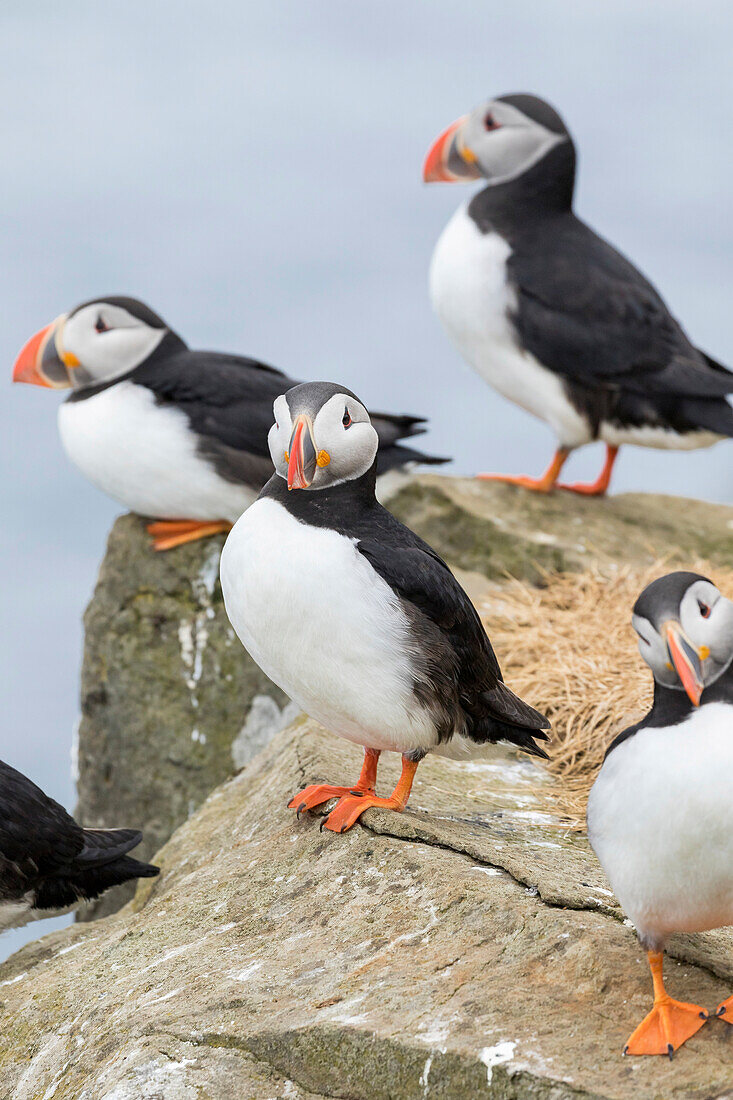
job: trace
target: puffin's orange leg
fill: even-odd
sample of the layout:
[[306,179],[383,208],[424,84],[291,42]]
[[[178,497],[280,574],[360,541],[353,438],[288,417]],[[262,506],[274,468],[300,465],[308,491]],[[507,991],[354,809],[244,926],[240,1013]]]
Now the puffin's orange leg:
[[569,449],[559,448],[555,453],[549,466],[543,475],[538,479],[531,478],[526,476],[514,476],[482,473],[475,476],[480,479],[497,481],[517,485],[531,490],[548,493],[556,486],[559,475],[570,453]]
[[365,748],[364,753],[364,760],[359,779],[355,787],[346,787],[326,785],[314,785],[308,786],[293,797],[288,804],[288,808],[296,809],[298,818],[303,810],[309,810],[322,804],[335,797],[340,798],[354,794],[364,794],[373,793],[375,789],[378,762],[381,751]]
[[733,1024],[733,995],[717,1007],[715,1015],[720,1018],[724,1019],[728,1023]]
[[592,496],[604,495],[608,489],[610,483],[612,472],[619,450],[619,446],[613,446],[606,444],[606,456],[603,468],[597,480],[589,484],[580,483],[566,484],[558,484],[557,488],[583,495]]
[[147,531],[153,538],[153,549],[157,551],[165,551],[187,543],[219,533],[231,531],[231,523],[224,521],[199,521],[178,520],[174,521],[157,521],[147,525]]
[[362,813],[369,807],[380,807],[403,812],[409,797],[417,768],[419,764],[403,755],[401,776],[390,798],[378,798],[374,792],[366,792],[362,794],[349,793],[342,797],[323,823],[322,827],[338,833],[346,831],[354,825]]
[[624,1049],[624,1054],[641,1055],[668,1055],[671,1060],[674,1051],[701,1028],[709,1017],[701,1006],[677,1001],[669,997],[665,989],[663,979],[663,953],[648,951],[648,957],[654,988],[654,1003],[651,1011],[631,1035]]

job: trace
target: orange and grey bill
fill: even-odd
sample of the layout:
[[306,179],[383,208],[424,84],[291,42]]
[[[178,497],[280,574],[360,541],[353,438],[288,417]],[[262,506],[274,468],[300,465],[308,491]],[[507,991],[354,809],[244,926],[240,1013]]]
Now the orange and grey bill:
[[475,165],[475,158],[461,143],[460,132],[468,116],[462,116],[443,131],[430,148],[423,167],[423,182],[452,182],[479,178],[480,174]]
[[40,366],[46,345],[52,336],[55,322],[46,326],[33,335],[24,346],[18,356],[14,365],[12,381],[33,384],[53,388],[53,384],[42,374]]
[[288,466],[287,479],[288,489],[306,489],[312,483],[318,463],[318,457],[313,439],[310,418],[302,414],[296,418],[289,445],[288,454]]
[[704,686],[702,675],[702,659],[699,652],[686,637],[680,624],[674,621],[669,621],[665,627],[665,633],[670,656],[675,669],[688,696],[695,706],[699,705]]
[[74,354],[63,350],[62,339],[66,315],[62,315],[32,336],[23,347],[15,362],[13,372],[13,381],[33,384],[49,388],[68,389],[72,383],[69,371],[80,366],[80,362]]
[[290,440],[287,484],[289,490],[300,488],[307,488],[308,483],[305,479],[304,468],[303,439],[303,433],[305,429],[305,421],[299,417]]

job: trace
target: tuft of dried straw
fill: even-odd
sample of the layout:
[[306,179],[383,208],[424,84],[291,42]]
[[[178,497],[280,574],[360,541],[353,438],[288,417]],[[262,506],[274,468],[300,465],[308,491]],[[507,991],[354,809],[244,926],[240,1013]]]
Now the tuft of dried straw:
[[[651,705],[653,687],[652,674],[638,653],[636,635],[631,626],[631,610],[638,595],[648,583],[670,571],[670,564],[660,561],[645,571],[628,567],[591,570],[583,573],[547,574],[544,587],[538,588],[513,579],[493,586],[477,600],[477,608],[499,658],[507,684],[530,704],[547,714],[552,724],[548,769],[557,779],[554,785],[538,783],[538,794],[552,801],[552,810],[566,819],[569,828],[584,828],[587,796],[610,742],[618,733],[641,718]],[[718,569],[702,561],[690,567],[708,577],[724,592],[733,594],[733,571]]]

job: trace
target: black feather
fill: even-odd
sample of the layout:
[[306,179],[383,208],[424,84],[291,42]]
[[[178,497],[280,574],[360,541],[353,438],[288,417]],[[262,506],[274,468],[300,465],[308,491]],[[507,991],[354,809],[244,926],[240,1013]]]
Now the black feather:
[[138,877],[149,877],[158,874],[158,868],[132,859],[125,854],[141,841],[141,832],[130,829],[84,829],[57,803],[26,777],[6,763],[0,761],[0,901],[19,901],[30,894],[37,909],[66,908],[82,899],[94,897],[110,886]]

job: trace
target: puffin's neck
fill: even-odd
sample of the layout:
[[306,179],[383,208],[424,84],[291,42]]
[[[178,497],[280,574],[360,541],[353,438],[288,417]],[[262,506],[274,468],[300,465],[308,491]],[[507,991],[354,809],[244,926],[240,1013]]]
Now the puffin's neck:
[[319,490],[288,490],[286,480],[276,473],[265,486],[259,497],[275,499],[295,518],[308,525],[332,528],[347,534],[351,526],[357,526],[366,513],[380,507],[376,499],[376,459],[371,468],[359,478],[343,482],[332,487]]
[[468,213],[483,232],[495,229],[504,235],[509,236],[545,218],[571,212],[575,178],[576,158],[573,142],[569,139],[554,147],[540,160],[519,177],[506,182],[488,186],[474,196],[468,207]]
[[[674,725],[685,719],[697,709],[693,704],[684,690],[666,687],[655,682],[653,706],[643,724],[655,726]],[[733,661],[718,678],[702,692],[700,707],[715,702],[723,702],[733,705]]]
[[716,680],[708,687],[704,691],[702,698],[702,703],[715,702],[725,702],[733,705],[733,660]]
[[654,695],[652,707],[646,718],[642,721],[642,725],[661,727],[675,725],[687,718],[695,708],[684,689],[669,688],[654,681]]

